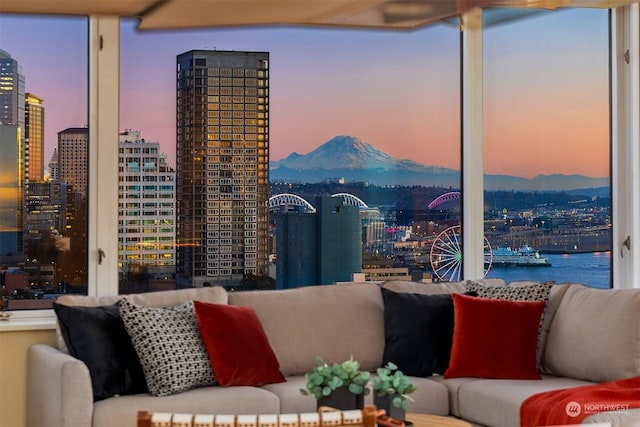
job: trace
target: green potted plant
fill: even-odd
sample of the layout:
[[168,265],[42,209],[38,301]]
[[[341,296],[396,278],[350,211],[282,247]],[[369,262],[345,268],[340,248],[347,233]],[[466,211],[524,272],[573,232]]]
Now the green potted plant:
[[378,368],[376,372],[377,376],[373,379],[374,401],[375,406],[379,409],[384,409],[387,415],[395,419],[404,420],[407,406],[407,400],[414,400],[408,395],[417,389],[410,381],[408,377],[392,362],[388,362],[385,367]]
[[361,371],[359,363],[353,357],[340,363],[327,364],[321,357],[317,357],[315,367],[304,375],[307,381],[306,388],[300,390],[301,394],[314,396],[317,400],[318,407],[326,406],[341,410],[360,409],[364,408],[364,396],[370,392],[367,386],[370,379],[370,372]]

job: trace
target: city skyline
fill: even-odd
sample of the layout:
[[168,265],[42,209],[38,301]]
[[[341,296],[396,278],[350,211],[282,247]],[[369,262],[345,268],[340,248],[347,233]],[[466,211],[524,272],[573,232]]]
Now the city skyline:
[[[134,21],[123,21],[121,35],[121,129],[139,129],[150,141],[159,142],[173,166],[175,162],[175,56],[191,49],[269,51],[271,55],[271,160],[280,160],[295,151],[304,155],[338,134],[354,135],[397,158],[408,158],[426,164],[459,169],[459,35],[455,26],[440,24],[413,32],[394,32],[288,28],[236,29],[178,32],[136,32]],[[543,15],[485,30],[485,172],[529,177],[547,173],[577,173],[594,177],[609,176],[608,74],[606,11],[580,10]],[[87,20],[80,18],[26,18],[0,16],[2,47],[23,65],[27,90],[42,98],[47,112],[45,165],[49,161],[55,142],[51,135],[67,128],[86,125]],[[544,72],[547,60],[565,71],[561,76]],[[520,58],[518,43],[527,43],[527,51],[542,55]],[[585,46],[570,45],[577,30]],[[542,19],[549,31],[532,33]],[[533,76],[524,80],[532,87],[521,88],[525,71]],[[543,56],[546,48],[553,43],[557,50]],[[37,32],[26,23],[36,22]],[[558,35],[569,27],[568,36]]]

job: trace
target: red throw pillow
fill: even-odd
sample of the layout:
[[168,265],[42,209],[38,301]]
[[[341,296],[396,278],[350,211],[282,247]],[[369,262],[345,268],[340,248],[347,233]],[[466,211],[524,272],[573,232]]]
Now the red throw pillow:
[[222,386],[235,386],[246,385],[255,386],[286,381],[279,368],[279,364],[261,324],[254,310],[250,307],[207,303],[194,301],[194,307],[200,330],[217,383]]
[[452,349],[449,367],[444,374],[444,378],[467,377],[510,379],[541,379],[536,364],[536,351],[540,319],[545,306],[545,301],[512,301],[482,298],[453,293],[454,315],[454,328]]

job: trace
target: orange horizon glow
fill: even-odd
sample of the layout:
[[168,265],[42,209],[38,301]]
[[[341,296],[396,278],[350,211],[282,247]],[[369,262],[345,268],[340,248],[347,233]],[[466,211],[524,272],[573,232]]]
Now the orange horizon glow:
[[[455,26],[439,25],[408,33],[297,28],[271,28],[169,32],[137,32],[135,22],[125,21],[121,24],[120,129],[140,130],[145,140],[159,142],[171,165],[175,165],[175,55],[193,49],[216,48],[270,52],[270,160],[279,160],[294,152],[306,154],[338,135],[352,135],[399,159],[408,159],[428,165],[460,170],[460,84],[459,31]],[[504,174],[529,178],[542,174],[579,174],[591,177],[609,177],[608,11],[604,10],[578,9],[545,14],[485,29],[484,37],[484,162],[486,174]],[[1,17],[0,34],[5,49],[22,64],[28,91],[45,100],[45,161],[47,165],[57,141],[56,133],[66,128],[86,125],[88,99],[86,92],[86,19],[34,19],[39,25],[28,26],[25,19]],[[73,29],[63,50],[46,34],[63,34],[71,21]],[[52,86],[51,75],[61,76]]]

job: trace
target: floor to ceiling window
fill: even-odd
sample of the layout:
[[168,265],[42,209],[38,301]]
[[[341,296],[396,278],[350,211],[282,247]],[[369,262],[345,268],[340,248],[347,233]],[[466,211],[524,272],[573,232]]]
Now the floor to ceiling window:
[[74,18],[1,15],[0,20],[0,283],[2,291],[3,308],[12,310],[50,307],[56,296],[62,293],[87,293],[87,158],[88,138],[87,117],[88,24],[86,18]]
[[[442,254],[430,255],[431,246],[444,230],[460,224],[459,35],[457,28],[439,24],[413,33],[358,30],[279,28],[138,33],[132,21],[121,22],[121,125],[119,171],[119,254],[120,292],[128,292],[221,284],[236,289],[295,286],[353,280],[355,272],[372,279],[413,276],[430,278],[435,268],[445,266]],[[444,281],[461,271],[459,264],[439,271]]]
[[611,286],[611,205],[610,170],[611,161],[610,128],[609,13],[605,10],[582,9],[535,13],[523,20],[486,28],[484,32],[484,117],[485,235],[491,245],[493,257],[488,276],[513,280],[530,280],[583,283],[596,287],[607,288]]
[[[222,284],[237,289],[353,280],[355,272],[377,281],[400,276],[455,281],[461,269],[459,34],[456,26],[434,25],[411,33],[325,29],[277,28],[138,33],[132,20],[121,23],[118,262],[120,293]],[[541,13],[484,29],[486,235],[493,253],[490,277],[584,282],[601,288],[611,285],[610,244],[608,12],[599,10],[573,10]],[[25,126],[3,124],[2,140],[18,160],[1,169],[13,187],[2,187],[2,294],[10,308],[62,292],[86,292],[86,208],[82,164],[85,155],[64,156],[87,147],[87,23],[85,19],[1,16],[3,70],[17,63],[12,78],[23,97],[16,117],[25,117]],[[539,269],[501,268],[499,256],[506,248],[519,249],[528,244],[553,266]],[[574,265],[594,267],[588,278],[575,277]],[[42,30],[57,37],[41,37]],[[66,49],[51,49],[48,42]]]

